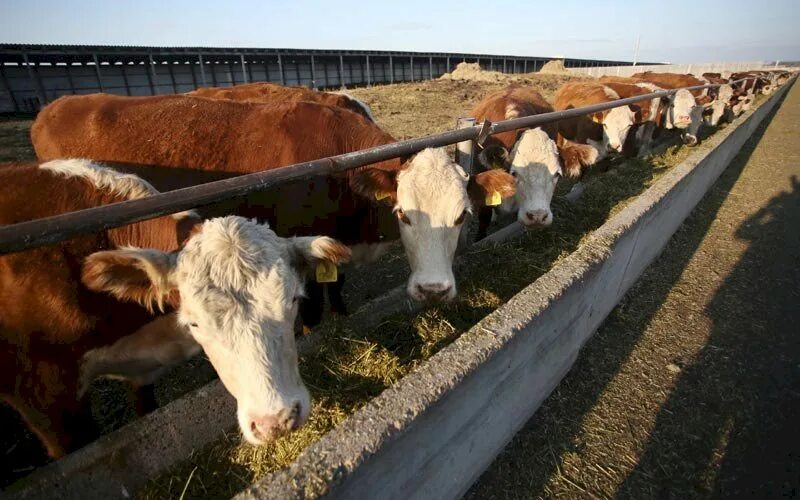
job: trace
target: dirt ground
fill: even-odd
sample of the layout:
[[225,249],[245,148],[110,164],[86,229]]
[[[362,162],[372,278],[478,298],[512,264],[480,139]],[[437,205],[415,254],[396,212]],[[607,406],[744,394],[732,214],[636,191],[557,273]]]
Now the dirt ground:
[[573,370],[467,494],[469,499],[544,498],[775,498],[800,496],[800,341],[800,139],[800,88],[794,87],[772,119],[748,143],[667,246],[663,254],[615,310],[585,348]]

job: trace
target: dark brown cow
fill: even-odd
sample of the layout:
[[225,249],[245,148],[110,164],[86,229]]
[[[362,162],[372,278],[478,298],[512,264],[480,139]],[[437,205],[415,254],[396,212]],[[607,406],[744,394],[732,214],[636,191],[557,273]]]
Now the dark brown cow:
[[264,82],[227,87],[208,87],[200,88],[187,94],[201,97],[267,104],[282,102],[307,101],[339,107],[358,113],[373,122],[375,121],[370,109],[365,103],[349,95],[315,91],[302,86],[285,86]]
[[[97,434],[82,395],[91,377],[117,373],[113,361],[135,363],[138,357],[156,357],[154,350],[177,341],[181,352],[161,352],[178,360],[200,349],[195,341],[205,350],[229,391],[238,399],[241,428],[250,442],[259,443],[303,424],[310,409],[309,395],[297,373],[297,359],[291,328],[296,309],[291,304],[300,279],[293,263],[346,260],[348,249],[328,238],[281,240],[265,227],[236,216],[202,222],[195,213],[187,212],[78,237],[56,244],[0,257],[0,397],[18,410],[52,457],[59,457],[93,439]],[[151,185],[132,175],[124,175],[86,160],[55,160],[42,164],[13,164],[0,166],[0,225],[12,224],[155,194]],[[255,311],[265,299],[279,317],[261,317]],[[174,311],[178,320],[163,322],[157,310]],[[216,325],[207,320],[224,307],[225,320]],[[145,345],[135,337],[151,335],[158,332],[157,342]],[[241,325],[261,325],[248,331],[246,342],[241,343]],[[111,349],[119,342],[126,343],[126,353]],[[134,373],[162,368],[152,363]],[[245,260],[252,269],[236,269]],[[91,362],[99,360],[108,364],[104,369]],[[234,302],[244,300],[252,307],[241,307]],[[265,282],[264,272],[274,277]],[[290,426],[283,426],[288,414]]]
[[[198,184],[209,180],[278,168],[282,166],[392,143],[394,139],[362,116],[345,109],[302,101],[269,105],[227,101],[179,95],[133,98],[99,94],[63,97],[50,104],[39,115],[31,130],[34,146],[40,159],[78,156],[157,167],[135,169],[162,191]],[[205,214],[232,213],[270,221],[278,235],[328,234],[353,247],[355,255],[375,254],[386,243],[401,237],[413,269],[408,284],[408,294],[415,300],[450,300],[457,293],[451,267],[457,234],[468,213],[484,204],[487,193],[509,198],[514,192],[514,178],[503,172],[486,172],[468,179],[465,173],[439,150],[426,150],[407,162],[395,159],[336,175],[292,182],[203,210]]]

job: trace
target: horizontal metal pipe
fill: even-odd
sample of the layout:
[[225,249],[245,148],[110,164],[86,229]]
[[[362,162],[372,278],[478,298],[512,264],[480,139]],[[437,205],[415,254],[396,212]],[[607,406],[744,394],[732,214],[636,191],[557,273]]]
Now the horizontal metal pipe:
[[[467,140],[477,140],[482,127],[475,126],[398,142],[358,151],[222,180],[162,193],[141,199],[131,200],[0,227],[0,255],[56,243],[83,234],[88,234],[211,204],[291,181],[307,179],[322,175],[328,175],[390,159],[408,156],[426,148],[450,145]],[[673,94],[680,89],[672,89],[591,106],[502,121],[491,125],[490,134],[534,126]],[[720,84],[713,84],[686,88],[692,90],[716,87]]]

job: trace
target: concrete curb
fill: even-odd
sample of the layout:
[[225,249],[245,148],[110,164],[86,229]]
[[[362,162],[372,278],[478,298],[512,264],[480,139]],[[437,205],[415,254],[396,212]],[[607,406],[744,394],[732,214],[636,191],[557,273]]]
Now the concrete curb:
[[579,350],[656,256],[759,125],[794,83],[784,86],[765,103],[738,120],[738,124],[714,135],[697,151],[592,234],[583,246],[405,378],[376,398],[304,452],[289,468],[272,474],[238,495],[239,499],[332,497],[337,498],[459,498],[557,385],[575,362]]
[[[65,458],[41,468],[8,488],[5,493],[11,498],[126,498],[132,495],[151,478],[236,427],[235,401],[217,380],[100,439]],[[465,349],[464,355],[484,352],[487,360],[505,344],[470,344],[483,329],[519,305],[520,297],[536,285],[544,282],[574,256],[569,258],[468,332],[458,341],[438,354],[420,370],[386,392],[306,451],[290,470],[300,467],[319,471],[312,476],[320,478],[311,482],[298,480],[302,484],[316,484],[327,489],[336,482],[328,469],[345,448],[327,456],[332,462],[320,462],[317,469],[299,465],[307,463],[310,450],[334,442],[343,433],[344,439],[353,441],[351,452],[360,450],[358,443],[375,442],[377,447],[384,439],[368,438],[364,430],[349,435],[346,430],[359,420],[362,413],[393,393],[412,384],[425,399],[417,402],[407,399],[387,414],[401,415],[396,429],[385,436],[391,441],[402,434],[400,422],[412,423],[414,415],[428,413],[428,406],[437,400],[425,381],[413,382],[431,366],[436,367],[442,357],[453,356],[460,349]],[[354,313],[349,322],[363,327],[377,326],[384,317],[397,312],[410,312],[414,310],[401,286],[367,304]],[[790,84],[756,110],[738,121],[747,120],[714,135],[707,141],[715,143],[748,125],[761,110],[773,106]],[[442,395],[457,387],[470,371],[483,372],[480,363],[474,360],[457,366],[467,372],[451,374],[448,384],[441,386]],[[515,223],[497,231],[478,245],[506,240],[522,233],[521,226]],[[364,460],[354,459],[341,469],[343,476],[349,477],[363,469],[356,466]],[[312,335],[297,342],[300,354],[313,350],[316,336]],[[266,487],[261,485],[280,480],[280,476],[273,474],[252,489],[250,495],[262,495]],[[430,379],[444,381],[450,370],[444,370],[440,376],[432,373]],[[290,488],[288,496],[297,497],[298,492]],[[646,196],[666,179],[662,180],[641,197]],[[380,425],[382,419],[375,419],[371,427]],[[749,127],[745,139],[753,132]],[[526,305],[523,310],[535,311]],[[767,111],[759,115],[758,123]],[[560,375],[552,381],[557,384]],[[300,477],[313,477],[303,473]],[[552,388],[542,395],[542,400]],[[408,477],[414,479],[416,472]],[[610,221],[597,232],[609,225]]]

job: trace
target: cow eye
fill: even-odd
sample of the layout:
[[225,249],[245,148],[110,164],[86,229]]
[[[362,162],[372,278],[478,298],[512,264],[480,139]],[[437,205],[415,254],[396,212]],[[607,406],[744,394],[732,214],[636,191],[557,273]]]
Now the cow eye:
[[516,178],[517,176],[518,175],[516,170],[511,170],[510,173],[512,176]]
[[409,219],[402,209],[397,208],[399,209],[396,210],[396,214],[399,220],[408,225],[412,225]]
[[461,225],[465,220],[468,214],[468,211],[465,209],[457,219],[456,218],[455,225]]
[[196,323],[189,323],[189,326],[193,328],[197,328],[198,326],[198,324]]

